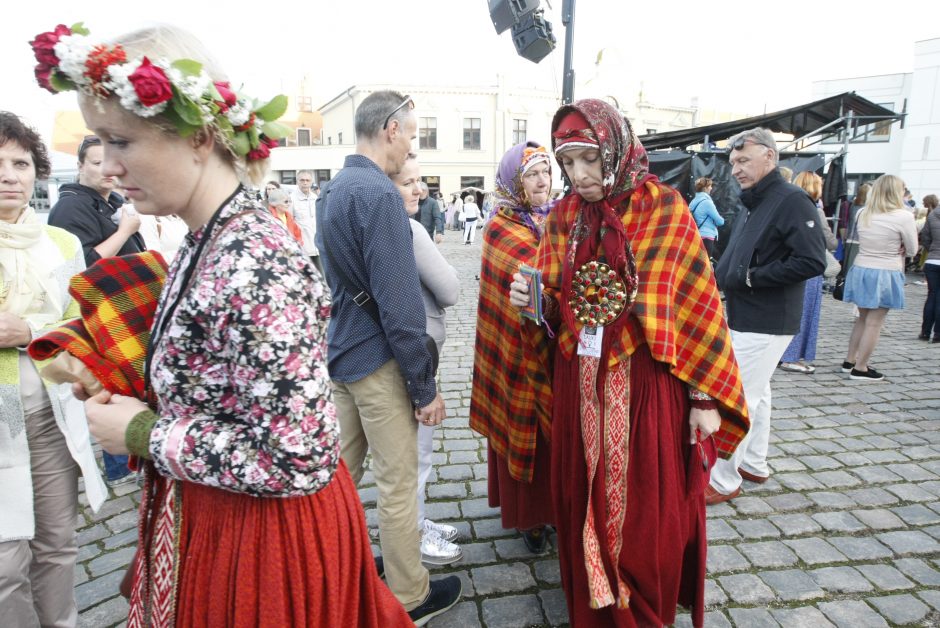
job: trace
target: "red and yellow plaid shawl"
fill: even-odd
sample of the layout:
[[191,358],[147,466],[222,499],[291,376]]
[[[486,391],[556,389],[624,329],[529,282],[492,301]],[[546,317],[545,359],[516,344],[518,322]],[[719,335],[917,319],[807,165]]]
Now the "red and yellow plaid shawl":
[[102,259],[71,279],[69,291],[80,307],[81,317],[43,335],[29,344],[29,354],[36,360],[50,359],[62,351],[67,351],[82,361],[109,392],[145,399],[144,364],[153,318],[165,278],[167,266],[162,256],[153,250],[141,253]]
[[[694,223],[681,196],[673,188],[651,180],[633,191],[622,214],[626,234],[635,254],[640,288],[623,333],[617,335],[608,357],[609,369],[628,358],[643,342],[648,345],[654,359],[671,366],[672,375],[716,399],[722,417],[721,429],[715,436],[720,455],[729,457],[748,430],[749,423],[738,367],[734,357],[719,295],[712,277],[712,271]],[[561,201],[549,216],[536,264],[541,270],[546,291],[557,298],[561,293],[563,271],[569,249],[569,233],[576,220],[581,198],[571,194]],[[575,352],[580,327],[576,331],[563,324],[557,335],[557,348],[569,357]],[[535,382],[537,397],[550,400],[553,393],[549,383]],[[543,364],[548,364],[548,342],[544,336],[538,344]],[[559,298],[562,307],[568,307],[566,298]]]
[[511,477],[519,481],[532,482],[537,433],[540,423],[546,440],[550,434],[550,410],[551,396],[536,396],[534,385],[550,388],[549,371],[527,362],[524,353],[519,312],[508,303],[507,290],[521,263],[533,263],[538,243],[535,234],[517,214],[508,208],[501,208],[487,226],[484,237],[477,317],[474,368],[470,412],[470,427],[488,438],[490,444],[500,457],[506,460]]

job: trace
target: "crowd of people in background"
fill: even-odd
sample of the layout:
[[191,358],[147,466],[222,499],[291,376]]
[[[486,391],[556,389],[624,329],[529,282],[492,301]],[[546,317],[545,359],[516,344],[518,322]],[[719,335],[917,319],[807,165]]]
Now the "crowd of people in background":
[[[90,134],[77,148],[78,181],[63,186],[44,226],[29,206],[36,179],[49,176],[49,159],[40,137],[12,113],[0,112],[0,417],[0,494],[11,513],[0,522],[0,606],[11,625],[76,625],[77,611],[72,589],[79,476],[93,510],[108,497],[88,434],[101,444],[107,486],[137,480],[141,486],[138,550],[123,586],[130,601],[129,627],[211,624],[420,627],[457,604],[464,586],[457,575],[431,579],[427,565],[449,565],[463,558],[457,526],[429,519],[425,508],[436,430],[450,413],[438,383],[448,312],[458,302],[461,278],[438,246],[456,230],[467,247],[482,239],[469,423],[487,442],[488,500],[533,556],[545,553],[553,535],[572,626],[671,625],[679,604],[690,608],[694,627],[705,622],[706,506],[736,499],[745,484],[767,482],[774,369],[812,375],[826,279],[840,278],[841,297],[857,309],[841,370],[855,381],[882,381],[871,363],[888,311],[905,307],[905,269],[922,269],[928,286],[919,339],[940,344],[940,213],[932,193],[917,210],[902,180],[888,173],[858,188],[843,226],[833,231],[821,203],[823,181],[817,172],[784,172],[772,132],[753,128],[728,139],[729,162],[744,210],[729,223],[712,196],[716,180],[700,176],[690,200],[651,173],[647,153],[626,117],[606,101],[586,99],[559,107],[548,138],[513,145],[500,160],[492,193],[466,188],[445,197],[421,179],[415,101],[395,91],[374,91],[355,109],[356,150],[329,182],[300,169],[293,186],[261,179],[276,126],[253,134],[231,117],[251,102],[236,94],[198,38],[175,27],[161,26],[127,34],[108,44],[132,54],[101,57],[111,70],[149,57],[197,61],[199,79],[168,90],[169,111],[198,110],[201,119],[155,112],[82,64],[53,64],[36,38],[37,58],[57,81],[36,77],[50,91],[75,89]],[[377,529],[369,531],[357,490],[369,455],[377,490]],[[91,316],[87,286],[103,278],[118,316]],[[40,341],[64,337],[55,370],[37,357]],[[552,195],[553,171],[561,173],[566,195]]]

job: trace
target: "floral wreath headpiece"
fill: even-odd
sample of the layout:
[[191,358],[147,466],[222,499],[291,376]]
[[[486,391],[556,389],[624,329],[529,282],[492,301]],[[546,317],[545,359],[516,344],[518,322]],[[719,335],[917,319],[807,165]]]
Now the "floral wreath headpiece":
[[217,127],[233,153],[251,162],[268,158],[277,141],[291,133],[289,128],[276,122],[287,109],[287,96],[279,95],[263,105],[234,91],[228,82],[214,82],[198,62],[188,59],[171,61],[143,56],[129,60],[123,46],[92,42],[82,22],[70,27],[59,25],[52,31],[39,34],[30,43],[38,63],[34,72],[39,85],[52,93],[75,90],[100,98],[117,97],[123,107],[135,115],[146,118],[161,115],[172,123],[182,137],[187,137],[208,125]]

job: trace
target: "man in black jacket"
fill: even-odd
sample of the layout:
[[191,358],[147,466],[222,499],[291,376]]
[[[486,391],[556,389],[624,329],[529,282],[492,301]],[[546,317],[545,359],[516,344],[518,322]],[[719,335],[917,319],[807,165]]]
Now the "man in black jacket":
[[806,279],[821,275],[826,266],[824,237],[815,205],[803,190],[784,181],[777,169],[778,152],[774,138],[768,129],[756,128],[741,133],[731,140],[730,162],[733,175],[742,188],[741,201],[748,210],[736,218],[727,246],[715,270],[716,279],[727,299],[727,314],[735,355],[739,365],[751,423],[750,431],[729,460],[719,460],[711,472],[711,482],[706,491],[706,503],[725,502],[739,495],[742,478],[762,484],[771,475],[766,460],[770,432],[771,400],[770,378],[794,334],[799,333]]
[[420,184],[421,191],[419,199],[419,206],[418,211],[412,219],[416,220],[421,223],[436,244],[442,241],[444,233],[444,226],[443,215],[440,209],[439,203],[429,195],[429,190],[426,183],[422,182]]

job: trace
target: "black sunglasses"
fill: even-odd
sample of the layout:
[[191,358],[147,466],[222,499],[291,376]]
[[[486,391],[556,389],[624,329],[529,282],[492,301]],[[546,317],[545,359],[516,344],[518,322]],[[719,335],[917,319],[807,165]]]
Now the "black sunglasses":
[[391,111],[385,119],[382,129],[384,130],[387,129],[389,123],[393,115],[402,109],[407,106],[409,110],[414,109],[414,102],[410,96],[405,96],[405,98],[401,104],[400,104]]
[[751,142],[753,144],[759,145],[769,149],[775,150],[774,148],[769,146],[766,144],[751,137],[742,137],[734,141],[731,145],[731,149],[736,150],[740,150],[744,147],[747,142]]
[[99,137],[95,135],[84,136],[78,151],[78,156],[80,161],[84,161],[85,154],[90,147],[95,146],[100,146],[102,143]]

